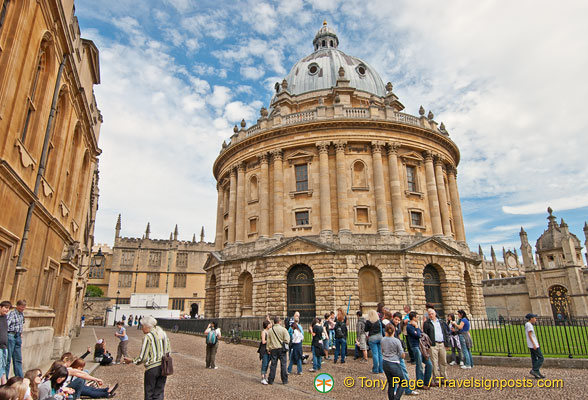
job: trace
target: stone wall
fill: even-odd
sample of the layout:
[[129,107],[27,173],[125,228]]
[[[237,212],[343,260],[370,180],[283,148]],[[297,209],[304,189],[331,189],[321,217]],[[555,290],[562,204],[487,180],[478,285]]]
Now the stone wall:
[[515,277],[486,280],[482,281],[483,293],[487,314],[489,318],[498,318],[499,316],[508,317],[521,317],[533,311],[529,297],[529,290],[527,286],[526,277],[523,276],[519,277]]
[[110,306],[111,299],[107,297],[87,297],[84,299],[83,314],[85,317],[86,325],[90,325],[94,324],[98,325],[104,323],[104,319],[106,315],[106,309]]

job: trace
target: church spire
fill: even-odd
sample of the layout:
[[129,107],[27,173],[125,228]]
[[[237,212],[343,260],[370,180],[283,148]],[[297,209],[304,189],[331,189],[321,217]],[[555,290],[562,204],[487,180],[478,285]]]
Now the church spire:
[[150,232],[150,224],[148,221],[145,233],[145,239],[149,239],[150,237],[149,238]]
[[118,214],[117,223],[116,222],[115,233],[115,239],[120,237],[121,225],[121,214]]
[[200,236],[200,242],[204,242],[204,226],[202,226]]
[[176,223],[173,235],[173,240],[178,240],[178,226]]

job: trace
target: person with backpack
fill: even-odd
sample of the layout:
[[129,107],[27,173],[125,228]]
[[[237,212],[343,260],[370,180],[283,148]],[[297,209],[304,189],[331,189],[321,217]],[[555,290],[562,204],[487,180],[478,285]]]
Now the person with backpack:
[[217,326],[216,322],[212,321],[204,332],[206,336],[206,368],[217,369],[219,368],[215,364],[215,359],[218,348],[218,344],[221,337],[221,330]]
[[341,357],[341,364],[345,363],[345,358],[347,351],[347,338],[348,332],[347,323],[347,319],[343,310],[340,307],[337,311],[337,318],[335,324],[334,330],[335,334],[335,346],[334,363],[337,363],[338,358],[340,353]]
[[295,320],[292,324],[288,331],[290,335],[290,359],[288,367],[288,374],[292,373],[292,367],[294,363],[297,365],[297,374],[302,376],[302,366],[303,352],[302,343],[304,338],[304,334],[302,325],[299,325],[299,318],[295,317]]
[[368,359],[367,348],[368,350],[367,342],[367,338],[365,328],[366,321],[363,315],[361,309],[355,314],[357,315],[356,330],[355,361],[360,357],[360,351],[363,355],[363,359],[362,357],[361,362],[367,363]]
[[[409,322],[407,326],[407,330],[409,345],[412,349],[416,365],[415,371],[417,382],[419,381],[423,382],[423,385],[418,385],[419,389],[423,389],[426,390],[430,388],[429,386],[432,374],[433,367],[428,354],[423,354],[421,351],[420,344],[421,338],[424,335],[418,325],[417,318],[417,312],[411,311],[409,314]],[[423,361],[425,364],[425,369],[423,374]]]
[[383,336],[384,327],[376,311],[371,309],[368,313],[368,319],[365,325],[365,330],[368,334],[368,344],[372,353],[373,365],[372,372],[376,374],[383,373],[383,368],[381,346],[381,340]]

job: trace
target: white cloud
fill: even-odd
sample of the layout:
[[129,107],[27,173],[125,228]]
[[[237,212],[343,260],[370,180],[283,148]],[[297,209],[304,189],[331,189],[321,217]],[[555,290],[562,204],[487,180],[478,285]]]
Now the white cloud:
[[226,105],[231,98],[232,97],[230,89],[228,87],[220,86],[214,86],[213,91],[208,98],[208,103],[217,109],[222,108]]
[[247,79],[257,80],[263,76],[265,72],[263,68],[250,66],[243,66],[245,67],[241,67],[240,71],[242,76]]
[[516,206],[502,206],[502,211],[508,214],[516,214],[520,215],[545,213],[548,205],[555,210],[559,211],[576,209],[577,208],[588,207],[588,194],[579,194],[577,195],[573,195],[557,198],[547,198],[541,201],[518,205]]

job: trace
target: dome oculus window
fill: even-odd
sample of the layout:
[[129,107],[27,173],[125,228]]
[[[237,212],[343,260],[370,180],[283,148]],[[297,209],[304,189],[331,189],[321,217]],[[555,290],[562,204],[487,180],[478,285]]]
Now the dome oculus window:
[[362,77],[364,77],[366,74],[366,69],[365,65],[361,64],[355,68],[358,74]]
[[308,73],[311,75],[316,75],[319,71],[319,66],[317,64],[313,63],[314,64],[310,64],[308,68]]

